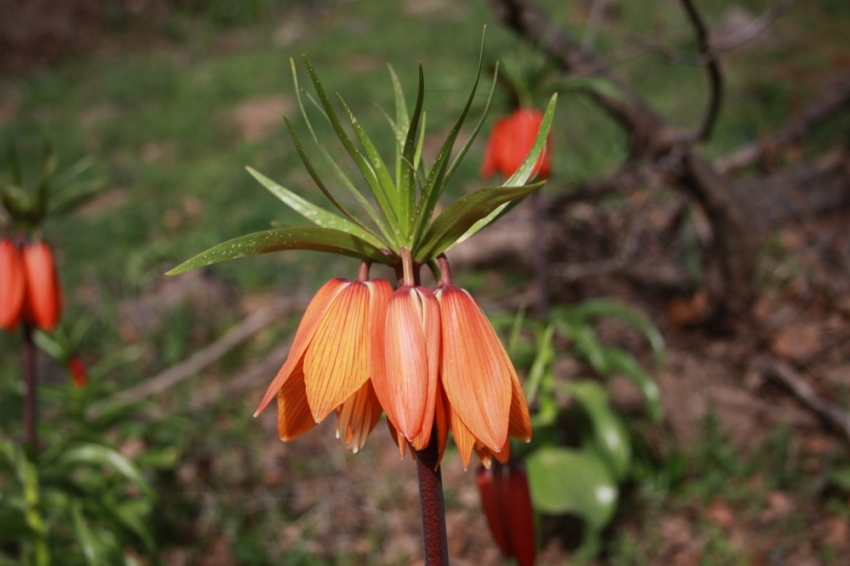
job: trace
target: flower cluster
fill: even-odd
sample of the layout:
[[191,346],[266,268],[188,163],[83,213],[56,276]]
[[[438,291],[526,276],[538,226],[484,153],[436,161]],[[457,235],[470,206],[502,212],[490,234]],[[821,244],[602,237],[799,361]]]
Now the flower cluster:
[[52,330],[58,324],[63,304],[63,296],[55,266],[53,253],[50,247],[42,241],[33,241],[20,246],[9,238],[2,238],[0,242],[0,330],[13,331],[22,320],[34,327],[44,330]]
[[368,280],[368,265],[364,263],[357,281],[338,278],[327,282],[311,301],[300,324],[287,360],[265,393],[257,415],[277,396],[279,435],[284,441],[300,436],[335,410],[338,419],[337,434],[357,453],[385,411],[391,429],[403,455],[407,445],[418,451],[437,441],[441,458],[451,429],[465,468],[474,449],[486,466],[495,458],[506,462],[510,454],[509,436],[528,441],[532,433],[526,401],[513,365],[488,320],[468,291],[452,284],[447,260],[440,256],[441,280],[434,291],[417,284],[409,254],[404,261],[404,276],[395,292],[388,280]]

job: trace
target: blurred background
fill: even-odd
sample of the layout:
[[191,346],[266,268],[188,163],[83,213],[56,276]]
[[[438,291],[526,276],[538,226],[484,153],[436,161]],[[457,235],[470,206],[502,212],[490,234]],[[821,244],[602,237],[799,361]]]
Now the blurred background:
[[[329,92],[340,92],[383,153],[391,151],[393,93],[387,65],[394,67],[412,106],[419,62],[425,72],[426,160],[431,160],[462,109],[475,78],[482,28],[487,25],[484,92],[497,58],[513,69],[539,69],[530,100],[541,109],[553,91],[560,92],[552,140],[552,173],[536,207],[526,203],[453,254],[457,281],[475,294],[506,342],[513,333],[515,363],[525,377],[542,358],[553,384],[584,380],[601,385],[607,410],[630,449],[613,504],[575,499],[538,517],[539,564],[841,564],[850,547],[850,235],[850,4],[842,0],[599,1],[299,0],[5,0],[0,3],[0,144],[15,148],[25,184],[38,180],[48,139],[56,159],[55,186],[73,182],[92,190],[84,205],[45,224],[42,237],[53,245],[66,302],[61,328],[39,339],[40,427],[45,453],[41,508],[55,564],[415,564],[422,559],[414,462],[401,459],[382,422],[357,456],[343,450],[331,419],[291,444],[278,441],[274,410],[250,416],[280,364],[309,297],[330,276],[354,277],[357,261],[290,251],[230,262],[171,278],[163,272],[218,242],[273,226],[304,223],[245,172],[248,165],[316,203],[322,200],[296,153],[281,116],[287,115],[304,141],[310,138],[295,97],[289,60],[294,57],[307,90],[300,54],[307,54]],[[443,463],[452,564],[507,564],[492,541],[480,508],[474,470],[465,471],[452,448]],[[24,563],[27,524],[23,467],[0,466],[0,550],[9,564]],[[23,388],[17,334],[0,334],[0,439],[20,444]],[[500,83],[483,129],[448,190],[453,198],[486,185],[478,175],[490,125],[512,110],[516,92]],[[50,447],[80,441],[111,446],[142,475],[93,468],[53,467]],[[546,424],[565,447],[582,443],[581,426],[602,426],[578,393],[552,386],[559,417]],[[583,327],[615,362],[599,361],[574,330],[540,338],[547,321],[591,298],[609,301]],[[88,370],[85,386],[74,385],[65,362],[71,349]],[[341,162],[345,154],[316,111],[317,135]],[[480,91],[459,141],[466,142],[487,101]],[[585,489],[594,480],[566,471],[559,482]],[[326,181],[334,177],[311,142],[306,145]],[[529,24],[534,6],[548,14],[543,28]],[[86,507],[73,503],[86,493],[99,494]]]

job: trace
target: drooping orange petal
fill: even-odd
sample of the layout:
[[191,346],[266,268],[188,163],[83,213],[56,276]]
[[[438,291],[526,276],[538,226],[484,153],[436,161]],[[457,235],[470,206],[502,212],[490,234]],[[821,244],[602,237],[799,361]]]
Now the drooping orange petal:
[[369,336],[368,332],[369,308],[369,290],[364,282],[354,281],[339,293],[326,311],[305,354],[304,367],[308,400],[315,419],[319,422],[350,397],[369,379]]
[[507,462],[510,458],[510,440],[508,439],[505,444],[499,452],[494,452],[487,447],[479,443],[476,443],[474,449],[479,458],[484,466],[489,468],[494,457],[499,462],[503,464]]
[[25,280],[23,262],[18,248],[11,240],[3,239],[0,243],[0,329],[11,331],[16,327],[21,317],[24,303],[25,289]]
[[439,467],[447,444],[448,434],[450,427],[449,406],[444,389],[441,384],[438,384],[438,393],[436,397],[435,414],[435,425],[437,429],[438,450],[439,449],[436,467]]
[[362,448],[369,433],[373,430],[380,418],[382,410],[369,380],[354,395],[342,404],[338,412],[337,438],[343,437],[347,448],[351,449],[356,454]]
[[254,415],[255,417],[261,413],[272,399],[276,396],[281,387],[289,377],[296,365],[300,363],[305,352],[328,307],[333,300],[352,281],[342,278],[334,278],[323,285],[312,299],[306,310],[297,330],[287,359],[269,386]]
[[281,440],[286,441],[292,440],[303,434],[315,426],[315,421],[312,416],[307,400],[303,368],[303,364],[299,363],[294,369],[290,377],[277,392],[278,416],[278,429]]
[[25,303],[24,312],[32,325],[44,330],[52,330],[58,323],[61,313],[63,298],[56,270],[52,251],[48,245],[41,241],[31,243],[25,246],[22,253],[26,282]]
[[376,394],[392,425],[418,450],[427,445],[433,424],[438,379],[440,338],[439,329],[439,306],[431,292],[423,288],[402,287],[394,292],[387,309],[384,348],[385,365],[378,368],[371,378]]
[[452,434],[465,470],[467,469],[476,441],[472,433],[452,408],[449,412]]
[[399,449],[400,457],[403,460],[406,454],[406,450],[408,443],[402,434],[398,432],[389,419],[387,419],[387,423],[388,429],[393,440],[397,445]]
[[[515,370],[512,374],[511,384],[512,394],[509,415],[508,435],[528,443],[531,440],[532,430],[526,396],[517,376]],[[507,443],[509,447],[509,439]]]
[[512,392],[512,377],[515,371],[496,334],[489,322],[472,297],[464,290],[452,285],[444,285],[436,293],[441,309],[443,354],[442,359],[441,379],[453,411],[457,414],[475,438],[494,452],[500,451],[507,438]]
[[418,305],[424,333],[427,365],[428,366],[426,402],[423,414],[422,426],[418,434],[412,439],[411,443],[416,450],[421,450],[428,446],[431,440],[432,431],[435,424],[437,398],[438,393],[441,345],[441,327],[439,309],[439,304],[431,291],[420,287],[420,301]]

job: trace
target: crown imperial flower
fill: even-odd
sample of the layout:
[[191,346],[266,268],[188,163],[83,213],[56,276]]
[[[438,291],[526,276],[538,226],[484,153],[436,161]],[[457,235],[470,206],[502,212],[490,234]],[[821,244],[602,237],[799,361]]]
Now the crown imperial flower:
[[[357,215],[339,202],[318,174],[290,122],[286,121],[297,151],[314,182],[336,210],[320,207],[248,167],[249,171],[264,187],[315,226],[276,228],[231,239],[190,259],[171,271],[172,275],[226,260],[283,250],[302,249],[327,252],[357,258],[363,263],[357,281],[339,278],[326,282],[311,301],[296,332],[287,360],[267,389],[256,414],[277,398],[279,435],[284,441],[296,438],[336,411],[338,436],[357,452],[384,412],[403,456],[408,444],[418,454],[437,441],[436,463],[437,467],[451,430],[466,467],[474,450],[487,465],[495,458],[506,462],[510,452],[509,437],[530,439],[528,410],[516,373],[492,327],[469,293],[451,284],[445,252],[497,219],[510,203],[537,191],[543,183],[526,183],[544,149],[554,113],[556,96],[531,128],[522,127],[521,132],[531,132],[508,182],[469,193],[438,212],[439,199],[473,140],[469,139],[457,153],[452,149],[472,104],[478,82],[477,77],[464,109],[429,168],[421,160],[424,135],[424,78],[420,68],[418,91],[413,113],[409,112],[398,79],[391,68],[396,107],[395,118],[388,118],[397,144],[394,167],[388,166],[340,95],[339,99],[357,139],[353,141],[311,65],[304,59],[322,111],[372,194],[368,199],[317,139],[302,99],[293,61],[292,66],[296,97],[311,133],[324,158],[365,214]],[[401,278],[396,291],[388,280],[369,280],[368,273],[372,262],[393,267]],[[434,291],[420,285],[419,269],[427,264],[441,283]],[[476,135],[483,122],[483,116],[473,131]]]
[[[484,160],[482,166],[481,175],[484,179],[491,177],[498,172],[507,178],[513,175],[523,162],[533,145],[544,117],[543,113],[535,109],[519,108],[508,116],[496,121],[486,147]],[[536,162],[533,173],[545,179],[549,174],[551,157],[548,150],[551,140],[547,138],[546,148]]]
[[19,249],[12,240],[5,238],[0,241],[0,329],[11,331],[15,329],[21,317],[24,301],[26,287],[23,262]]
[[466,290],[451,284],[449,263],[443,256],[440,260],[442,280],[435,294],[440,307],[443,350],[441,362],[441,383],[446,395],[451,430],[457,443],[464,466],[468,465],[472,450],[476,450],[485,465],[489,465],[492,455],[502,461],[507,460],[510,452],[509,435],[528,442],[531,436],[531,427],[526,400],[513,365],[493,328],[471,295]]
[[279,411],[278,425],[281,439],[290,440],[302,434],[336,410],[342,416],[338,432],[349,444],[355,437],[359,440],[351,446],[358,451],[380,414],[369,381],[374,369],[371,342],[380,336],[392,291],[391,285],[385,280],[365,281],[369,271],[364,268],[361,272],[362,280],[333,279],[324,285],[312,299],[297,330],[288,358],[269,387],[257,411],[261,412],[276,395]]
[[78,355],[72,355],[67,362],[67,367],[71,375],[72,382],[74,386],[80,389],[85,387],[87,382],[87,369],[84,363]]
[[22,253],[26,285],[24,312],[27,321],[34,326],[43,330],[52,330],[58,323],[63,305],[64,299],[55,266],[53,253],[50,247],[42,241],[37,241],[25,245]]
[[526,473],[521,463],[516,460],[511,460],[504,464],[496,464],[489,468],[479,467],[476,478],[485,516],[492,535],[504,555],[515,558],[520,566],[533,566],[536,556],[536,539],[533,510]]

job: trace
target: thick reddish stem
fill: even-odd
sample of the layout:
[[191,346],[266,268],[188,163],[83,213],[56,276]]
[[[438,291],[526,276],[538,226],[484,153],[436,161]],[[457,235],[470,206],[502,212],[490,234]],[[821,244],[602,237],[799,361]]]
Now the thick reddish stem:
[[431,441],[427,447],[416,453],[417,470],[419,483],[425,566],[448,566],[448,556],[447,541],[441,473],[438,466],[439,452],[439,443],[437,437],[437,427],[433,426]]

